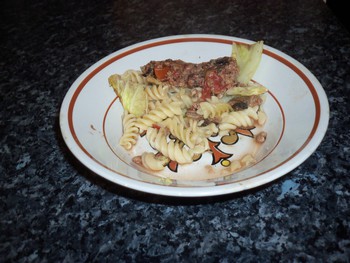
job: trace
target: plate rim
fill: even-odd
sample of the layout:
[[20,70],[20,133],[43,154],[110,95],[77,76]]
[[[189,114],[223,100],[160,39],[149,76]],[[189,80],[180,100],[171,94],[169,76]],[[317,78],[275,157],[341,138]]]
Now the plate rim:
[[[66,117],[72,106],[72,99],[76,100],[78,96],[74,97],[75,93],[82,81],[88,82],[87,77],[94,72],[102,69],[117,60],[122,55],[127,56],[127,55],[150,46],[155,46],[164,45],[169,43],[192,42],[200,41],[225,43],[234,41],[245,43],[254,43],[254,41],[246,39],[230,36],[210,34],[188,34],[186,35],[174,35],[156,38],[136,43],[118,50],[104,57],[93,64],[80,74],[72,84],[65,95],[60,110],[60,129],[64,140],[69,149],[77,159],[89,169],[98,175],[114,183],[136,190],[153,194],[158,194],[168,196],[184,196],[189,197],[210,196],[226,194],[243,191],[257,187],[273,181],[283,176],[303,163],[318,147],[322,141],[328,129],[329,117],[329,105],[327,96],[322,86],[315,76],[302,64],[287,54],[272,47],[264,44],[264,53],[267,53],[276,55],[291,67],[298,70],[312,85],[316,94],[311,93],[318,102],[319,108],[319,113],[316,109],[315,115],[319,114],[317,127],[313,127],[312,132],[314,136],[308,138],[300,148],[281,165],[272,171],[264,172],[264,177],[260,176],[258,181],[255,176],[246,180],[242,183],[238,182],[229,183],[224,185],[202,186],[183,186],[159,185],[122,176],[99,162],[81,149],[78,138],[71,134],[69,128],[72,124],[70,119]],[[109,171],[109,172],[99,169],[95,165],[91,165],[91,159]],[[303,155],[299,154],[307,150]],[[249,182],[249,187],[245,186]],[[113,173],[114,177],[109,173]],[[286,163],[290,165],[285,166]]]

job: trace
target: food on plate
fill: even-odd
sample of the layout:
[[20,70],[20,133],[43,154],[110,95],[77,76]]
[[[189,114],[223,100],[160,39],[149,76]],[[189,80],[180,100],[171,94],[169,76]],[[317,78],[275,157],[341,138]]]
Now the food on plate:
[[202,87],[202,99],[204,100],[210,98],[211,94],[216,95],[221,94],[229,87],[235,87],[237,84],[238,68],[236,60],[231,57],[221,57],[223,58],[213,59],[208,62],[199,63],[199,64],[185,62],[181,60],[174,60],[168,59],[164,61],[152,61],[141,68],[142,74],[150,80],[155,79],[158,81],[177,87],[192,89]]
[[[232,171],[248,164],[253,163],[250,158],[248,163],[244,158],[239,165],[239,160],[227,161],[233,154],[225,154],[217,148],[219,144],[213,141],[213,137],[225,138],[221,142],[234,143],[238,140],[232,135],[236,132],[245,133],[255,136],[249,131],[257,126],[262,127],[266,121],[267,117],[263,109],[267,89],[252,79],[261,59],[264,43],[260,41],[250,45],[237,43],[233,43],[231,56],[217,58],[206,62],[196,63],[168,59],[161,61],[151,61],[137,70],[128,70],[122,74],[111,75],[108,80],[119,98],[124,110],[122,118],[123,130],[119,143],[126,150],[131,150],[138,142],[141,137],[146,138],[150,148],[138,156],[134,156],[133,161],[149,170],[156,171],[162,170],[167,166],[191,164],[203,154],[207,152],[222,154],[220,158],[214,158],[213,164],[225,159],[224,165]],[[267,133],[263,132],[255,140],[260,144],[266,140]]]
[[232,48],[232,58],[236,60],[239,68],[239,73],[237,79],[239,83],[243,85],[248,84],[251,80],[259,65],[260,64],[261,56],[263,49],[263,41],[259,41],[254,44],[250,45],[245,45],[233,43]]

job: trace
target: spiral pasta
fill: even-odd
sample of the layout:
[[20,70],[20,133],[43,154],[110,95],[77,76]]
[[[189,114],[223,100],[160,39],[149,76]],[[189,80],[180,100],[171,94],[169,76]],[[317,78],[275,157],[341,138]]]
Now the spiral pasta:
[[141,130],[147,130],[148,127],[152,127],[153,124],[155,124],[159,123],[167,118],[172,117],[176,115],[182,115],[181,102],[172,102],[170,103],[162,103],[156,108],[152,110],[147,114],[143,115],[142,118],[137,119],[136,126]]
[[185,127],[186,126],[182,123],[176,120],[176,119],[169,118],[161,124],[165,125],[163,126],[168,129],[171,135],[172,135],[189,147],[195,153],[202,153],[207,150],[209,146],[207,142],[206,144],[207,139],[202,132],[195,132],[189,128]]
[[151,100],[149,101],[148,102],[148,109],[147,113],[148,112],[157,108],[161,106],[161,101],[155,101]]
[[123,124],[123,134],[120,139],[119,144],[127,150],[130,150],[137,142],[137,141],[139,134],[139,129],[135,126],[136,120],[136,119],[135,115],[125,112],[123,118],[122,122]]
[[167,98],[168,98],[167,91],[168,93],[169,86],[160,84],[154,84],[146,87],[145,90],[148,96],[149,100],[157,100],[155,101],[163,100]]
[[193,102],[192,98],[190,97],[189,92],[187,89],[173,87],[171,91],[169,92],[170,94],[170,101],[180,101],[183,103],[183,107],[185,108],[189,108],[192,106]]
[[160,171],[164,169],[166,165],[169,161],[169,158],[166,157],[162,155],[162,156],[157,157],[154,153],[149,152],[145,152],[141,155],[142,165],[147,169],[148,169],[156,171]]
[[219,132],[219,129],[215,123],[211,123],[205,126],[202,126],[198,127],[199,132],[203,133],[205,135],[203,136],[209,137],[215,135]]
[[155,128],[148,128],[147,130],[146,137],[150,145],[165,156],[170,158],[171,160],[175,161],[180,164],[188,164],[193,162],[193,157],[194,153],[190,150],[186,149],[181,142],[172,140],[167,141],[167,134],[164,128],[157,129]]
[[[127,70],[122,74],[111,75],[108,79],[109,83],[116,92],[125,112],[122,117],[122,134],[119,141],[120,146],[127,150],[132,150],[135,155],[131,161],[151,171],[162,171],[167,165],[170,171],[177,172],[177,165],[189,164],[200,159],[203,153],[211,154],[215,165],[219,163],[233,171],[252,163],[252,158],[246,157],[240,161],[232,160],[232,166],[228,158],[232,158],[234,149],[229,153],[224,152],[233,143],[226,141],[228,137],[235,135],[234,139],[238,142],[238,135],[246,135],[251,138],[253,128],[259,128],[254,131],[260,132],[259,127],[265,124],[267,116],[261,107],[265,100],[262,92],[254,87],[247,87],[246,83],[239,83],[236,74],[236,65],[232,59],[223,58],[197,64],[189,63],[178,60],[153,61],[141,67],[141,70]],[[154,151],[143,151],[144,144]],[[220,145],[220,140],[224,143],[224,147]],[[207,161],[206,157],[201,160]],[[268,89],[264,88],[263,93]]]
[[213,103],[206,101],[207,102],[202,102],[200,103],[200,107],[197,111],[198,114],[203,115],[203,118],[207,119],[208,118],[212,118],[221,116],[223,113],[227,112],[232,111],[232,107],[227,103]]
[[235,111],[223,114],[222,117],[221,123],[219,124],[219,128],[221,132],[229,130],[234,130],[239,127],[243,128],[245,127],[249,127],[254,125],[254,121],[258,120],[257,107],[248,107],[247,109],[240,111]]

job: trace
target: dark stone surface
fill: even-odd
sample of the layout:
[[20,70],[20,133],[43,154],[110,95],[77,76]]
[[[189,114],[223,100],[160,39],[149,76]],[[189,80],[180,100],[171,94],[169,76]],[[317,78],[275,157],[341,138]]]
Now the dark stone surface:
[[[170,1],[75,1],[27,1],[13,0],[0,3],[0,71],[0,258],[0,262],[278,262],[349,262],[350,254],[349,98],[350,86],[350,34],[322,0],[271,1]],[[321,145],[302,165],[275,182],[246,192],[216,197],[200,198],[170,198],[138,192],[111,184],[92,173],[75,159],[64,143],[58,126],[59,110],[64,96],[75,79],[87,68],[103,57],[119,49],[141,41],[169,35],[199,33],[229,35],[254,40],[263,39],[266,44],[285,52],[305,65],[318,79],[328,95],[331,110],[329,128]]]

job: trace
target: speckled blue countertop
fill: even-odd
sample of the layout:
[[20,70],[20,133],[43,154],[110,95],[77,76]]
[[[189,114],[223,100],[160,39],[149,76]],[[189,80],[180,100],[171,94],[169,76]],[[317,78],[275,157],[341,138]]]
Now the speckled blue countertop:
[[[113,1],[109,0],[69,1],[27,1],[13,0],[0,3],[0,77],[0,262],[350,262],[350,170],[349,159],[350,34],[322,0],[266,1],[186,1]],[[137,42],[164,36],[190,33],[229,35],[252,40],[264,40],[266,44],[284,52],[301,62],[317,77],[327,93],[331,111],[328,131],[318,149],[301,165],[278,180],[252,190],[223,196],[191,199],[159,196],[140,192],[112,184],[96,175],[82,165],[70,152],[62,139],[59,127],[59,112],[62,101],[71,84],[88,67],[110,53]]]

